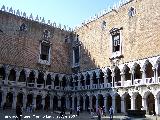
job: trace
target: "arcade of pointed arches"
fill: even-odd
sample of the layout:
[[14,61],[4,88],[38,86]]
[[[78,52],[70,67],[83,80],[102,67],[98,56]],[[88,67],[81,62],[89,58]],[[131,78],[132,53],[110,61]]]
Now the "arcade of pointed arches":
[[[26,69],[26,68],[19,70],[18,68],[14,68],[8,65],[1,65],[0,70],[0,82],[2,85],[8,85],[8,87],[15,85],[22,86],[20,87],[27,86],[29,89],[34,87],[41,90],[45,89],[49,90],[53,89],[69,90],[73,91],[86,89],[89,91],[94,88],[96,92],[97,89],[110,88],[115,88],[122,87],[126,88],[129,86],[136,86],[141,87],[141,85],[148,85],[159,84],[160,80],[160,57],[154,57],[146,59],[128,63],[117,66],[113,69],[108,68],[108,67],[101,70],[94,70],[80,73],[76,75],[69,75],[47,72],[47,73],[42,71]],[[107,112],[112,105],[114,107],[114,111],[118,113],[125,112],[129,109],[141,109],[142,105],[149,114],[160,113],[159,102],[160,98],[159,91],[155,94],[155,92],[149,91],[143,91],[143,94],[136,92],[133,94],[127,93],[123,94],[119,92],[112,94],[103,95],[103,94],[94,95],[74,96],[70,96],[67,100],[65,96],[52,96],[48,93],[45,98],[43,95],[37,94],[38,95],[32,94],[24,95],[24,93],[17,93],[2,91],[1,89],[0,96],[0,102],[1,106],[7,103],[5,107],[11,108],[15,108],[15,104],[20,104],[26,106],[29,104],[34,103],[37,110],[46,109],[46,110],[51,109],[55,110],[60,109],[63,105],[69,108],[76,109],[77,104],[81,106],[81,110],[87,110],[91,109],[96,110],[98,106],[105,106]],[[24,97],[28,101],[23,101]]]

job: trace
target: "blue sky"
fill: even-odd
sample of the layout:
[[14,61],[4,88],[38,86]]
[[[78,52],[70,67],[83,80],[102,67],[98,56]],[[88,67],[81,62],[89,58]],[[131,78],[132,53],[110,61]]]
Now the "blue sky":
[[51,20],[51,22],[55,22],[54,21],[58,24],[60,23],[63,25],[68,25],[69,27],[73,27],[81,23],[85,20],[92,16],[93,16],[109,6],[112,6],[113,4],[118,2],[120,0],[0,0],[0,8],[4,5],[9,8],[12,6],[13,9],[16,10],[18,9],[23,12],[26,12],[28,16],[32,13],[34,18],[38,15],[40,17],[44,17],[46,21]]

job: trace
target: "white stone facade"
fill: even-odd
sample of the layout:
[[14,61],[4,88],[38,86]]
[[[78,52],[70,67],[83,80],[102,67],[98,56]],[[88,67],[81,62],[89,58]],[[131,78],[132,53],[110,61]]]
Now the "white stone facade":
[[[155,57],[148,58],[141,60],[134,61],[127,63],[121,64],[115,67],[106,67],[102,69],[99,69],[87,71],[78,74],[68,75],[60,74],[49,72],[44,73],[40,71],[36,70],[31,70],[27,68],[19,68],[14,66],[6,65],[1,64],[0,70],[1,88],[1,107],[7,102],[7,107],[15,109],[16,105],[20,103],[24,107],[29,104],[33,104],[37,106],[36,110],[37,109],[53,110],[57,110],[64,106],[69,110],[71,108],[75,111],[78,104],[79,106],[80,104],[81,110],[96,110],[100,106],[104,106],[107,113],[111,105],[114,109],[114,113],[125,113],[129,109],[141,109],[142,107],[146,110],[148,114],[160,114],[160,104],[159,100],[160,96],[160,55]],[[38,80],[45,81],[42,83],[38,83]]]

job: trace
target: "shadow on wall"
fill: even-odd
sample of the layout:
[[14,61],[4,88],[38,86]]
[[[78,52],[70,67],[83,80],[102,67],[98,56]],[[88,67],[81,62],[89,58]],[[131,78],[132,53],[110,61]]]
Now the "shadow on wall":
[[[83,44],[84,43],[81,43],[80,56],[80,71],[84,71],[98,68],[100,67],[96,62],[94,58],[92,58],[91,54]],[[95,49],[94,47],[93,49]]]

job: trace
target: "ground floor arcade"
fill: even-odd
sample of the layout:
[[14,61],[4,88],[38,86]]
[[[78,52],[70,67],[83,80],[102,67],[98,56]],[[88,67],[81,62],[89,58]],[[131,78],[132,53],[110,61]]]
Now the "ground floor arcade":
[[7,109],[15,109],[16,105],[20,105],[26,108],[26,106],[30,105],[34,105],[35,109],[38,110],[60,110],[64,107],[68,110],[72,109],[76,111],[77,106],[79,105],[82,112],[83,111],[89,111],[92,109],[94,112],[99,107],[97,106],[104,107],[106,112],[108,112],[110,107],[112,106],[114,110],[115,113],[123,113],[127,112],[128,109],[142,109],[146,110],[148,114],[160,114],[160,92],[151,91],[137,92],[139,91],[131,92],[106,92],[104,91],[100,93],[99,91],[95,92],[95,94],[88,92],[85,94],[81,94],[77,92],[78,93],[68,94],[60,93],[56,92],[56,94],[51,94],[47,92],[46,93],[42,92],[36,92],[34,91],[30,92],[26,92],[18,91],[17,92],[10,90],[12,91],[5,91],[1,90],[0,93],[0,106],[3,107],[5,103]]

